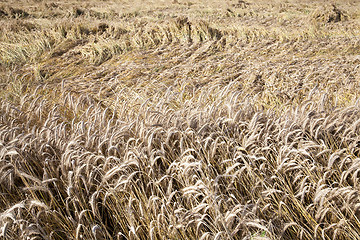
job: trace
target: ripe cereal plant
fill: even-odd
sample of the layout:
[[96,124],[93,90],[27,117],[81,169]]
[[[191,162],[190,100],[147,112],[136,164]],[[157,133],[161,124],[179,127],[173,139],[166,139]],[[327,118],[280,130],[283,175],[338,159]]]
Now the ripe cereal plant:
[[74,0],[55,2],[44,0],[12,1],[0,2],[0,208],[0,239],[231,239],[360,239],[360,205],[359,192],[360,138],[359,65],[360,3],[348,0],[327,2],[322,0],[222,1],[97,0],[85,1]]

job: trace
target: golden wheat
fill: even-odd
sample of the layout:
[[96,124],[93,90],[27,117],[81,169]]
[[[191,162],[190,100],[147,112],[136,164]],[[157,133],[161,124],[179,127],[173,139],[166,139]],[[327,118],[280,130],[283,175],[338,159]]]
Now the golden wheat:
[[360,239],[359,162],[359,41],[359,4],[351,1],[335,1],[332,6],[322,1],[230,1],[175,1],[167,3],[159,1],[54,2],[47,1],[11,1],[0,4],[0,36],[0,115],[0,239],[335,239]]

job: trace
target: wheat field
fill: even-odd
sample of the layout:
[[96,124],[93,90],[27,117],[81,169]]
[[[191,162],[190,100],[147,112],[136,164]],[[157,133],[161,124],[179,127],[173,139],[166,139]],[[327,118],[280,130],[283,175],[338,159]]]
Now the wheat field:
[[244,1],[198,0],[91,0],[87,1],[9,0],[0,3],[0,239],[48,240],[55,239],[152,239],[210,239],[283,240],[292,239],[360,239],[360,3],[354,0],[333,1],[317,0],[248,0]]

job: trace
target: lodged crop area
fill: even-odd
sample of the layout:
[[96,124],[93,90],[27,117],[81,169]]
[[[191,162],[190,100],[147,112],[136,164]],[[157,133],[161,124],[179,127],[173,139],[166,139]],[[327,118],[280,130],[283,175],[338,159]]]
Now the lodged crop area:
[[10,0],[0,3],[0,239],[50,240],[55,239],[189,239],[258,239],[316,239],[335,240],[360,239],[360,1],[284,0],[209,1],[181,0],[92,0],[88,1]]

